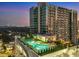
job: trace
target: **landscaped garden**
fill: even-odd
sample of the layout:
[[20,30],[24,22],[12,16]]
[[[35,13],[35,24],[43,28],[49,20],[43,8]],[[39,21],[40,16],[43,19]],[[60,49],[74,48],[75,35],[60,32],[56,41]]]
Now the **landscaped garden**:
[[43,42],[43,41],[32,38],[21,38],[21,41],[26,45],[27,45],[38,54],[40,55],[44,55],[49,53],[57,51],[65,48],[65,46],[64,48],[61,44],[55,45],[50,44],[46,42]]

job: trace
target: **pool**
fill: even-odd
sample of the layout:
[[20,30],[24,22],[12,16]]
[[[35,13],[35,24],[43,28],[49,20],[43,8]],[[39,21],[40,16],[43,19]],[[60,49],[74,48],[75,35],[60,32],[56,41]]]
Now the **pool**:
[[29,45],[27,46],[31,46],[31,47],[34,51],[38,53],[42,53],[48,51],[52,49],[53,48],[48,45],[49,44],[40,43],[31,39],[26,39],[22,41],[24,42],[22,43]]

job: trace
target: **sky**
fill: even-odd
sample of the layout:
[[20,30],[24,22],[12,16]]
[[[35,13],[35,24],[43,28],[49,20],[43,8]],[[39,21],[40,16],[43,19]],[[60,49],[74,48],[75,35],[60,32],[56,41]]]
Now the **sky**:
[[[29,9],[33,6],[37,6],[37,3],[35,2],[0,2],[0,26],[29,26],[30,25],[29,22],[30,22],[29,15]],[[48,3],[50,4],[63,7],[65,8],[77,10],[78,14],[79,14],[79,2],[52,2]],[[79,19],[79,15],[78,16],[78,21]]]

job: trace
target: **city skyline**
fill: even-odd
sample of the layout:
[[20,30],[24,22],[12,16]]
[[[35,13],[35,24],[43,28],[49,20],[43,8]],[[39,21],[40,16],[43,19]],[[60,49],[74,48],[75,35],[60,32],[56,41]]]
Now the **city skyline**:
[[[16,26],[29,26],[30,25],[29,22],[30,24],[29,15],[29,9],[33,6],[37,6],[37,3],[35,2],[15,2],[17,3],[13,2],[1,2],[0,5],[1,9],[0,7],[0,25],[4,25],[5,27],[5,25]],[[78,4],[79,4],[78,2],[50,2],[52,3],[48,3],[50,4],[63,7],[65,8],[77,10],[78,14],[79,12],[79,8]],[[78,16],[78,21],[79,19],[79,14]]]
[[0,57],[79,57],[79,26],[78,27],[79,21],[79,2],[0,2]]

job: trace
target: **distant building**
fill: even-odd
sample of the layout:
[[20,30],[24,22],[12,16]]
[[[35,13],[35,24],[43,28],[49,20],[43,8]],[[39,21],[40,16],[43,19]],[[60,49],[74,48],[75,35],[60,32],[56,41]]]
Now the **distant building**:
[[79,31],[79,19],[78,21],[78,25],[77,23],[78,29],[78,33]]
[[56,6],[50,5],[44,2],[40,2],[42,3],[38,3],[38,6],[30,8],[30,20],[31,32],[34,33],[47,34],[56,35],[57,39],[63,38],[61,39],[69,40],[69,39],[74,43],[76,44],[77,42],[76,38],[77,40],[77,11],[68,9],[66,8]]

